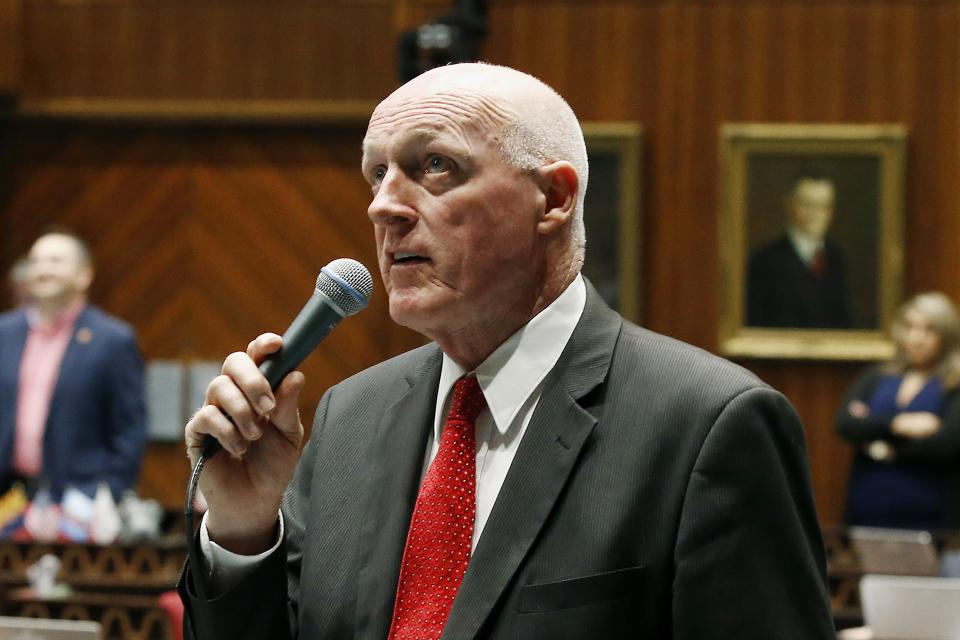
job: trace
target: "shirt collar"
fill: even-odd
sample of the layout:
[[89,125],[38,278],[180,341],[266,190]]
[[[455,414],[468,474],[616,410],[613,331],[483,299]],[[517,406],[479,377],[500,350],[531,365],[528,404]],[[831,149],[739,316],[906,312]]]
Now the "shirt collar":
[[823,238],[817,238],[810,235],[791,225],[787,229],[788,236],[790,241],[797,253],[805,263],[809,263],[814,257],[816,253],[824,247],[824,243]]
[[[578,274],[572,283],[550,304],[495,350],[475,371],[496,429],[502,433],[506,432],[519,411],[557,362],[581,316],[586,303],[586,288],[582,275]],[[435,441],[439,441],[439,432],[445,420],[446,399],[457,380],[468,372],[444,353],[437,399],[434,429]]]
[[28,306],[26,309],[26,316],[29,328],[32,330],[43,330],[49,332],[55,332],[72,325],[75,324],[77,318],[83,310],[86,303],[82,300],[77,300],[66,307],[55,315],[51,323],[47,325],[43,324],[40,314],[35,306]]

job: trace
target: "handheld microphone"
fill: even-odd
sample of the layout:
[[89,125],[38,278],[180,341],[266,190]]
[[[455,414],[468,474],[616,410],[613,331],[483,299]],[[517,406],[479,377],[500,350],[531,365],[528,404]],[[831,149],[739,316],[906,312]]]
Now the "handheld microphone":
[[[373,287],[373,281],[370,273],[360,262],[347,258],[340,258],[323,267],[317,278],[315,290],[310,298],[282,336],[283,343],[280,349],[266,357],[258,369],[266,378],[272,390],[276,390],[286,375],[295,369],[308,356],[342,319],[355,314],[367,306]],[[202,451],[203,457],[208,460],[221,448],[220,443],[213,436],[207,436]]]

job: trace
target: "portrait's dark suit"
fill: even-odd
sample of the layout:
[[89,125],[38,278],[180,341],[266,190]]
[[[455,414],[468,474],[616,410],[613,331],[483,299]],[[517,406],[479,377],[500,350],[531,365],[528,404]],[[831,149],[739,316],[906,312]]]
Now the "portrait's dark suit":
[[799,328],[813,329],[850,328],[846,294],[844,269],[841,251],[831,240],[824,240],[825,268],[821,276],[815,275],[797,253],[788,236],[784,234],[775,241],[757,250],[749,260],[747,283],[747,325],[754,327]]
[[[801,425],[784,398],[748,373],[716,357],[622,321],[588,285],[587,307],[566,349],[546,381],[544,391],[478,543],[442,637],[538,640],[587,639],[826,639],[834,637],[825,584],[825,561],[810,485]],[[287,533],[284,549],[223,597],[204,603],[197,599],[190,566],[180,584],[196,639],[287,638],[288,613],[301,640],[387,638],[398,573],[432,423],[442,357],[436,345],[428,345],[364,371],[328,391],[319,405],[311,437],[283,506]]]
[[[77,317],[72,336],[63,358],[51,400],[43,441],[43,476],[56,500],[67,486],[73,486],[92,496],[99,482],[106,481],[116,497],[135,484],[139,472],[147,434],[144,398],[143,364],[131,327],[88,304]],[[13,455],[20,365],[28,330],[26,314],[22,309],[0,314],[0,479],[11,473]]]

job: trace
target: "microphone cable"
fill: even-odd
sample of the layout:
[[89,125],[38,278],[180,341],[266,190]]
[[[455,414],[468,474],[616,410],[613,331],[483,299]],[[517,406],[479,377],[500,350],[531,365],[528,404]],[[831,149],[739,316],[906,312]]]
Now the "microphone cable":
[[[207,459],[202,451],[193,468],[187,487],[184,515],[188,561],[196,572],[202,571],[206,564],[202,559],[198,548],[200,544],[194,544],[195,532],[195,511],[194,506],[199,479]],[[208,600],[206,593],[206,580],[202,576],[192,582],[199,598],[204,601]]]

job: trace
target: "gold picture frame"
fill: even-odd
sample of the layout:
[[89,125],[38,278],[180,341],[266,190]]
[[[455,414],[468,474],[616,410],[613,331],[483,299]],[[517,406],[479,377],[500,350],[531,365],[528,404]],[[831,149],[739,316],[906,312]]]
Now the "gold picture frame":
[[[721,354],[737,357],[881,361],[892,356],[894,348],[887,331],[903,292],[903,213],[906,128],[896,124],[774,124],[750,123],[723,125],[720,142],[722,185],[719,239],[721,304],[718,343]],[[817,205],[817,198],[824,199],[825,222],[805,227],[803,203]]]
[[634,122],[587,122],[582,125],[589,159],[589,178],[585,204],[585,219],[587,238],[586,257],[583,271],[607,303],[624,317],[634,322],[639,322],[641,312],[639,291],[641,248],[640,214],[641,206],[642,145],[643,133],[641,125]]

